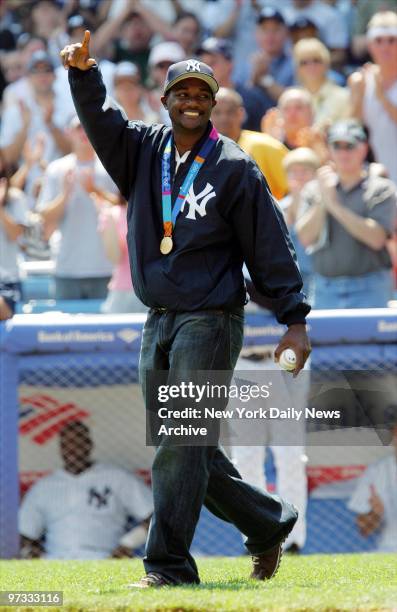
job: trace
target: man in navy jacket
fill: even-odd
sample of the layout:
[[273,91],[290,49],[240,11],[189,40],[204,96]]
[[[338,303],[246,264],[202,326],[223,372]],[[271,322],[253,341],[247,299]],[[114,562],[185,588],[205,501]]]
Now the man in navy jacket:
[[[146,372],[151,371],[168,371],[168,381],[186,381],[196,371],[233,371],[243,340],[244,308],[247,293],[241,268],[245,262],[257,291],[264,296],[280,322],[289,326],[275,353],[276,361],[285,348],[292,348],[297,356],[296,376],[310,353],[304,318],[310,309],[301,291],[302,284],[286,229],[263,176],[254,162],[231,140],[217,134],[210,121],[218,85],[210,68],[196,59],[173,64],[168,71],[162,102],[169,112],[172,128],[129,121],[108,97],[96,63],[89,53],[90,32],[86,31],[83,42],[65,47],[61,53],[64,66],[69,70],[69,81],[77,113],[101,161],[129,203],[127,237],[133,283],[136,294],[150,309],[143,333],[140,361],[140,375],[147,408],[152,411],[156,402],[151,385],[146,385]],[[159,440],[152,471],[154,508],[144,561],[146,576],[134,586],[147,587],[199,582],[197,566],[189,551],[202,504],[247,535],[246,545],[253,557],[253,578],[264,580],[272,577],[278,569],[282,542],[296,523],[297,511],[291,504],[246,484],[220,447],[215,444],[176,443],[175,438],[165,435]],[[184,404],[175,399],[173,409]]]

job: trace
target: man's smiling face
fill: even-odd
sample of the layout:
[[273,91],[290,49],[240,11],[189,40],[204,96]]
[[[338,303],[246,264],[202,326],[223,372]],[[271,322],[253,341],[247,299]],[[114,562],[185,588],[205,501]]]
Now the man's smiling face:
[[173,127],[180,127],[190,130],[196,130],[205,128],[210,118],[212,109],[216,103],[209,86],[203,80],[192,77],[183,80],[173,86],[166,96],[161,97],[162,102],[169,112]]

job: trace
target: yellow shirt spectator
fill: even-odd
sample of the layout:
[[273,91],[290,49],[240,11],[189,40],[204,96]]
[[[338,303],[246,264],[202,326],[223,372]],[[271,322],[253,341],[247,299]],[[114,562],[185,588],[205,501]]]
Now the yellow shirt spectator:
[[287,180],[286,174],[282,164],[283,159],[288,154],[288,149],[279,141],[269,135],[262,133],[245,130],[242,130],[239,138],[237,142],[244,151],[254,159],[266,179],[275,198],[280,199],[285,196],[288,191]]
[[280,141],[267,134],[242,129],[242,125],[245,119],[245,111],[242,98],[236,90],[221,87],[216,96],[217,104],[213,109],[211,119],[219,133],[232,139],[255,161],[268,182],[271,192],[277,200],[285,196],[288,191],[287,178],[282,162],[288,150]]

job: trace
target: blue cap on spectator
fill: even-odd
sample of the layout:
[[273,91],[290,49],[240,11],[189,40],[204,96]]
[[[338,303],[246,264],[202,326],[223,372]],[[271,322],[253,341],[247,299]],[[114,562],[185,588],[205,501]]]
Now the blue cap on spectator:
[[230,41],[222,38],[212,37],[205,39],[197,50],[197,55],[200,55],[204,53],[213,54],[219,54],[223,56],[226,60],[232,60],[233,54],[233,50],[232,45]]
[[289,26],[289,29],[294,31],[295,30],[310,28],[318,29],[317,25],[310,19],[306,17],[299,17],[293,21]]
[[55,67],[52,59],[50,55],[46,52],[42,50],[38,50],[33,53],[29,61],[27,68],[27,72],[33,72],[38,64],[44,64],[51,68],[52,71],[54,71]]
[[265,7],[265,8],[261,10],[257,19],[257,23],[260,24],[264,21],[267,20],[274,20],[284,25],[286,23],[284,18],[281,12],[276,9],[272,7]]
[[352,144],[356,144],[360,142],[367,142],[367,136],[364,129],[361,124],[356,121],[351,119],[352,120],[342,120],[337,122],[331,126],[328,132],[328,142],[331,144],[337,142],[347,142]]
[[207,83],[214,95],[216,94],[219,89],[219,85],[214,77],[212,69],[206,64],[195,59],[188,59],[171,65],[168,70],[164,86],[164,94],[168,92],[173,86],[179,82],[188,78],[196,78],[202,80]]

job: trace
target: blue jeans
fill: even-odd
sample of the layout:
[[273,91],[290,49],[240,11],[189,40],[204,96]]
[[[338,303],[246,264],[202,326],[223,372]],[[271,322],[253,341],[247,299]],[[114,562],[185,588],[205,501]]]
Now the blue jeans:
[[391,270],[384,269],[375,272],[359,276],[327,277],[317,274],[314,277],[314,308],[319,309],[380,308],[387,307],[387,302],[392,299],[393,289],[393,283]]
[[[233,524],[247,537],[246,546],[253,555],[263,552],[280,542],[292,529],[298,517],[296,509],[290,504],[243,481],[240,475],[219,445],[207,446],[183,446],[172,444],[165,435],[157,448],[152,470],[154,510],[149,531],[144,562],[146,572],[157,572],[173,583],[200,583],[197,566],[189,551],[203,504],[218,517]],[[244,321],[242,308],[234,312],[218,311],[200,311],[185,313],[150,311],[144,328],[140,359],[140,376],[147,410],[153,410],[153,397],[145,379],[146,370],[168,370],[169,380],[184,379],[184,374],[196,370],[229,370],[231,375],[242,347]]]

